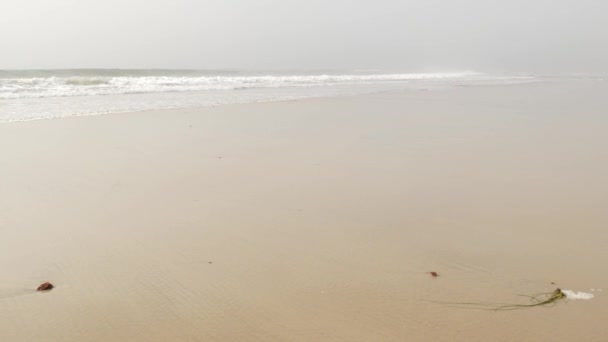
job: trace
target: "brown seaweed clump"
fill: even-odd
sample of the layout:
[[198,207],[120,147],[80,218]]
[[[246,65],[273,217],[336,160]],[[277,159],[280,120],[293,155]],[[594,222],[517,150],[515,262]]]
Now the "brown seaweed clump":
[[37,291],[49,291],[53,289],[54,287],[54,285],[49,282],[46,282],[42,284],[37,288]]

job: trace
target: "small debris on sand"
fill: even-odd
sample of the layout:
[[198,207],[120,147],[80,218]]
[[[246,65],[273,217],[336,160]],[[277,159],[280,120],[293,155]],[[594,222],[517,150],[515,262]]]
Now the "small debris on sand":
[[48,282],[46,282],[42,284],[37,288],[37,291],[49,291],[53,289],[54,287],[55,286]]
[[428,273],[433,277],[437,277],[440,275],[436,272],[433,271]]

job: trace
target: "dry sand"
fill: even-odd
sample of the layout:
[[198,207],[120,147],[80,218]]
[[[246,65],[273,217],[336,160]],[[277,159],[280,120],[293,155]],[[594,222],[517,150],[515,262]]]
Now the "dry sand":
[[[0,126],[0,342],[199,341],[604,341],[608,340],[608,230],[607,84],[599,82],[456,88],[185,110],[147,112],[4,124]],[[527,302],[516,294],[552,291],[556,287],[594,293],[593,300],[565,301],[552,307],[500,312],[455,308],[432,301],[481,302]],[[33,291],[43,281],[51,281],[57,288],[45,294]],[[439,272],[439,278],[431,278],[429,271]]]

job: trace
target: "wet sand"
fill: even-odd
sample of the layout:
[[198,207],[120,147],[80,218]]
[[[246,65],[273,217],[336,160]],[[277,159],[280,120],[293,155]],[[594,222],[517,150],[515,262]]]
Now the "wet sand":
[[[608,86],[605,82],[579,81],[506,86],[464,87],[440,90],[394,92],[360,96],[71,118],[0,125],[0,338],[1,342],[137,341],[605,341],[608,336],[608,276],[607,272],[608,142]],[[511,311],[493,311],[456,308],[436,301],[527,303],[519,294],[547,293],[557,287],[596,294],[592,300],[566,300],[553,306]],[[46,294],[33,290],[47,280],[57,287]]]

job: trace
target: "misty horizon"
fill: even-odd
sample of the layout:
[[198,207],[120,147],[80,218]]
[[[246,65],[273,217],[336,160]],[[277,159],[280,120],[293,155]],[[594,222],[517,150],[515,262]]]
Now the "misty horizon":
[[0,5],[0,37],[3,41],[0,70],[90,69],[283,70],[355,70],[366,69],[411,72],[466,70],[512,72],[608,72],[608,31],[602,15],[608,10],[608,3],[593,0],[525,1],[490,1],[464,0],[447,3],[439,1],[333,1],[329,3],[318,0],[306,2],[269,0],[253,3],[239,0],[198,2],[189,0],[147,2],[142,0],[97,2],[93,1],[62,0],[51,3],[41,0],[3,1]]

